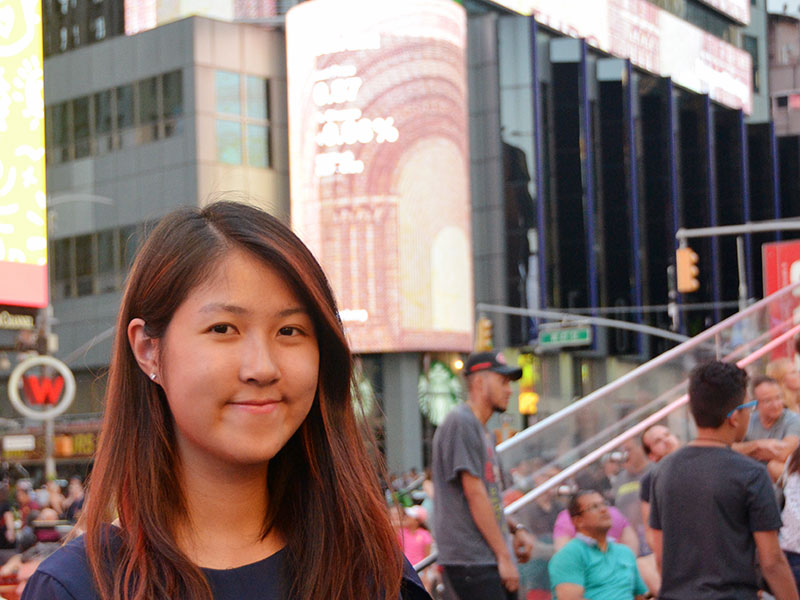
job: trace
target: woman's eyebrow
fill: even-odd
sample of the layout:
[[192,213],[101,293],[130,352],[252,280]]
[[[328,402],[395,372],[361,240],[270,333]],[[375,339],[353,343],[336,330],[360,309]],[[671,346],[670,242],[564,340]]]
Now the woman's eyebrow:
[[227,312],[235,314],[244,314],[250,312],[246,308],[236,305],[224,303],[214,302],[205,305],[199,309],[199,312],[205,313],[218,312]]

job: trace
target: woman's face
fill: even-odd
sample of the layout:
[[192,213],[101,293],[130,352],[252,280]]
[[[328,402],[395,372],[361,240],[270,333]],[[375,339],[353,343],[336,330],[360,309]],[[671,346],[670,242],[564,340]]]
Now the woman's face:
[[210,278],[191,292],[175,313],[158,347],[157,382],[163,387],[174,420],[179,453],[184,464],[212,463],[234,465],[261,465],[274,456],[297,430],[309,412],[317,390],[319,358],[318,343],[311,316],[292,290],[275,270],[241,250],[231,250],[220,262]]
[[796,368],[792,368],[783,376],[783,382],[784,386],[790,390],[795,392],[800,391],[800,373]]

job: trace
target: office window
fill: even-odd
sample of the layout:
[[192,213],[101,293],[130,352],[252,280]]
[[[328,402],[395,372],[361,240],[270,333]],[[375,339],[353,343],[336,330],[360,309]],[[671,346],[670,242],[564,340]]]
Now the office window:
[[239,74],[225,71],[217,71],[215,75],[216,111],[221,114],[232,115],[241,115],[241,99],[240,78]]
[[164,133],[165,137],[170,137],[179,131],[180,118],[183,114],[182,71],[175,71],[162,75],[163,103]]
[[247,145],[247,164],[251,166],[265,168],[270,167],[269,144],[269,130],[267,125],[254,125],[248,124],[246,137]]
[[743,35],[743,49],[751,55],[752,61],[752,87],[754,93],[759,93],[761,87],[759,61],[758,48],[758,42],[757,38],[747,35]]
[[179,132],[183,110],[182,71],[175,71],[116,88],[100,91],[89,96],[46,107],[47,164],[54,164],[152,141],[174,135]]
[[72,101],[75,151],[75,158],[82,158],[91,155],[90,140],[91,133],[90,128],[90,103],[88,97],[82,97]]
[[106,34],[105,20],[102,16],[96,18],[93,23],[94,27],[94,32],[95,40],[101,40],[105,38]]
[[218,119],[216,123],[217,153],[217,158],[219,162],[236,165],[242,164],[242,138],[241,131],[242,127],[240,122]]
[[158,124],[160,112],[158,98],[158,79],[154,77],[138,82],[138,120],[139,126],[137,139],[138,143],[146,143],[158,138]]
[[263,78],[252,76],[246,78],[247,111],[246,116],[250,119],[268,120],[269,116],[269,81]]
[[[237,74],[219,70],[215,75],[217,91],[217,111],[220,117],[216,123],[217,145],[217,157],[219,161],[228,164],[246,164],[253,167],[266,168],[271,167],[269,82],[264,78],[250,75],[241,77]],[[240,120],[234,118],[241,114]]]
[[114,148],[112,135],[113,127],[113,114],[112,95],[111,90],[105,90],[94,95],[95,136],[96,152],[101,153],[109,152]]

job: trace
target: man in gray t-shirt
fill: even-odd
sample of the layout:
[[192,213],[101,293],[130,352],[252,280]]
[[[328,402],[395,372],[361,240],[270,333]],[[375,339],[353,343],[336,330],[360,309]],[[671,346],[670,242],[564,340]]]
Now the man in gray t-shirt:
[[757,403],[757,410],[751,415],[748,430],[744,441],[733,445],[733,449],[765,464],[773,481],[777,480],[783,470],[786,459],[797,446],[800,441],[800,416],[784,408],[781,388],[774,379],[763,376],[755,379],[752,388],[752,394]]
[[465,366],[465,374],[469,393],[467,402],[455,408],[438,428],[433,441],[432,475],[435,489],[434,512],[435,537],[446,583],[459,600],[505,600],[518,590],[519,577],[513,554],[522,562],[528,561],[532,548],[533,538],[524,528],[504,515],[501,499],[501,477],[492,441],[485,425],[493,413],[505,411],[511,392],[510,381],[520,379],[521,370],[507,365],[501,353],[488,352],[470,355]]

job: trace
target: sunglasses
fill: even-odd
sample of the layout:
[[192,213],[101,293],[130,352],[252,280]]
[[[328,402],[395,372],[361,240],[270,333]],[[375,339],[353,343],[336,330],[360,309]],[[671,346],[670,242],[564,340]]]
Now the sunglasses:
[[753,400],[742,404],[736,407],[728,413],[726,418],[730,418],[736,411],[744,409],[751,409],[755,408],[757,404],[757,400]]

